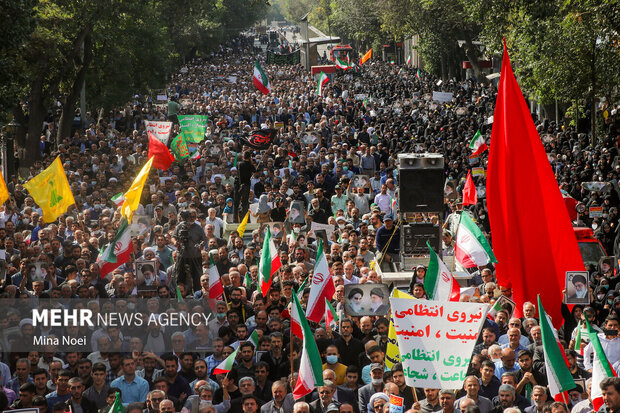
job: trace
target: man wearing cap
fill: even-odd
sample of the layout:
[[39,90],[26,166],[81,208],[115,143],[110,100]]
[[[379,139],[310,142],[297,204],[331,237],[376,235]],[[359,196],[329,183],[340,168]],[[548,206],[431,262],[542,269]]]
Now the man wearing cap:
[[331,209],[334,216],[339,209],[345,212],[347,211],[347,197],[343,193],[342,186],[339,184],[335,186],[335,190],[336,194],[331,197]]
[[391,214],[387,214],[384,218],[384,224],[377,230],[375,238],[376,248],[379,251],[383,254],[383,261],[390,263],[393,259],[397,257],[400,249],[400,229],[398,228],[394,229],[394,222]]
[[360,412],[363,413],[368,413],[367,406],[373,394],[380,392],[382,392],[385,386],[383,379],[384,371],[384,366],[378,363],[373,363],[370,368],[371,378],[371,383],[368,384],[362,387],[358,390],[358,396]]

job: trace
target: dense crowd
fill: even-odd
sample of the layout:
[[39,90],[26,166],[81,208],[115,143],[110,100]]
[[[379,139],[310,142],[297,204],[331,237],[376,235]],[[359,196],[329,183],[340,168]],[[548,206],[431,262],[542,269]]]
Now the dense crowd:
[[[171,103],[160,104],[138,95],[124,107],[96,116],[84,114],[86,129],[76,128],[72,137],[55,142],[56,117],[50,113],[41,140],[42,160],[30,168],[30,179],[60,155],[76,202],[56,223],[44,224],[41,211],[16,175],[6,179],[11,196],[0,213],[0,240],[4,252],[0,328],[3,361],[0,365],[0,410],[38,408],[40,412],[114,413],[115,394],[119,393],[127,412],[240,413],[388,413],[390,394],[404,397],[404,412],[590,413],[592,350],[582,319],[586,317],[597,332],[610,364],[620,372],[620,276],[613,266],[589,268],[591,305],[563,307],[565,320],[559,332],[573,378],[585,381],[570,392],[565,404],[549,398],[537,308],[531,303],[523,304],[523,318],[514,318],[504,309],[484,323],[462,390],[412,389],[406,383],[402,364],[385,367],[389,319],[383,316],[341,317],[338,326],[311,324],[323,363],[324,384],[302,400],[294,400],[291,391],[296,381],[302,343],[292,338],[287,306],[313,270],[318,235],[311,231],[312,222],[332,226],[325,250],[336,288],[332,303],[339,312],[345,310],[344,284],[382,283],[380,269],[371,264],[399,256],[398,219],[391,202],[405,186],[397,174],[397,154],[408,152],[439,152],[446,158],[445,175],[459,193],[471,166],[486,166],[486,155],[471,161],[468,143],[478,129],[489,142],[497,87],[472,80],[438,82],[437,78],[414,68],[370,61],[358,71],[338,72],[327,86],[323,97],[316,94],[316,81],[299,66],[263,66],[270,77],[271,93],[265,97],[251,85],[254,39],[241,36],[206,58],[194,60],[173,77],[167,91]],[[590,227],[610,255],[617,252],[620,160],[618,151],[619,113],[610,105],[603,134],[594,146],[572,127],[535,119],[562,191],[587,206],[603,206],[602,217],[579,216],[579,224]],[[102,279],[97,254],[115,237],[121,214],[111,197],[125,190],[147,159],[148,141],[143,120],[175,120],[180,114],[203,114],[209,117],[205,140],[196,146],[201,159],[184,159],[166,171],[152,170],[136,214],[148,224],[134,233],[132,259]],[[156,321],[145,323],[144,329],[66,325],[44,331],[28,317],[33,306],[58,305],[141,316],[182,313],[204,321],[181,330]],[[251,216],[258,223],[283,223],[284,230],[272,233],[282,266],[265,297],[256,287],[264,232],[257,229],[242,239],[236,231],[225,233],[225,225],[239,223],[235,180],[249,171]],[[199,225],[206,241],[198,254],[203,273],[198,286],[175,281],[173,269],[179,246],[174,232],[184,218]],[[511,297],[511,286],[496,284],[492,265],[471,274],[477,293],[462,299],[493,304],[501,295]],[[26,352],[34,335],[86,337],[89,350],[61,351],[51,342]],[[256,151],[240,145],[238,136],[263,128],[279,128],[278,139],[268,150]],[[479,204],[466,208],[492,242],[486,208],[484,177],[476,177]],[[224,300],[209,303],[209,264],[213,258],[224,287]],[[620,410],[620,378],[604,381],[608,413]],[[411,270],[410,294],[424,299],[424,265]],[[214,368],[238,349],[238,358],[230,373],[213,375]],[[453,245],[453,220],[448,219],[443,238],[443,252],[449,255]],[[446,200],[444,217],[457,216],[464,209],[457,199]],[[427,98],[435,90],[454,93],[452,102],[440,104]],[[155,259],[155,265],[136,270],[135,262]],[[354,176],[366,175],[365,186],[354,187]],[[308,287],[299,291],[303,306],[308,300]],[[583,343],[575,343],[579,327]],[[180,131],[176,121],[172,136]],[[257,343],[249,339],[256,331]]]

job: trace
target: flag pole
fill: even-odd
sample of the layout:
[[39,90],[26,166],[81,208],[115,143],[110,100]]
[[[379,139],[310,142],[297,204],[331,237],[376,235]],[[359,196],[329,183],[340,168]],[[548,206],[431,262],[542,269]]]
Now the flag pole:
[[[455,246],[458,232],[460,225],[461,217],[463,213],[465,213],[464,209],[463,211],[462,209],[461,214],[459,217],[459,223],[457,226],[455,233],[453,237],[453,242]],[[452,262],[451,267],[451,272],[454,272],[455,270],[456,256],[456,250],[454,253]]]

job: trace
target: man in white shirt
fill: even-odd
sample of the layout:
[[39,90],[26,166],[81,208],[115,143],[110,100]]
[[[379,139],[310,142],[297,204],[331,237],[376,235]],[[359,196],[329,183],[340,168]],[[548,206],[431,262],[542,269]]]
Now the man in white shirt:
[[[620,327],[620,323],[616,315],[611,315],[607,317],[605,324],[604,332],[597,335],[599,339],[602,348],[609,362],[613,367],[620,359],[620,338],[618,334],[618,331]],[[594,349],[592,343],[589,343],[584,350],[584,366],[587,371],[592,372],[592,362]]]
[[210,224],[214,226],[214,233],[217,238],[221,238],[223,226],[223,220],[220,218],[216,216],[216,212],[215,208],[209,208],[208,211],[208,215],[205,221],[205,226]]

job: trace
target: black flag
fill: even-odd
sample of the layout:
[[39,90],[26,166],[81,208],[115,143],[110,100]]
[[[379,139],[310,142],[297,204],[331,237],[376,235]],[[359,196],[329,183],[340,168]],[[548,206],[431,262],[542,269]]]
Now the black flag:
[[273,129],[262,129],[257,131],[253,131],[250,136],[240,136],[239,138],[243,144],[250,146],[254,149],[261,150],[267,149],[274,141],[277,134],[277,130]]

